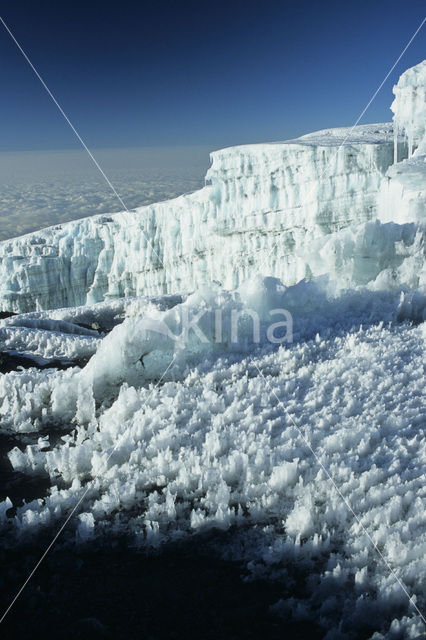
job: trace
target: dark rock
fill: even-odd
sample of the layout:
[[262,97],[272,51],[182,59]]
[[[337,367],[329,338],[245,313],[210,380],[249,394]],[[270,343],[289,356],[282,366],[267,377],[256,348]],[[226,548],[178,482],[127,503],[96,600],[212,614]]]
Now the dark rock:
[[57,369],[64,370],[75,366],[83,367],[87,363],[88,359],[80,359],[77,361],[70,361],[54,359],[50,360],[38,359],[26,354],[17,354],[4,351],[0,353],[0,373],[7,373],[12,371],[16,371],[20,366],[25,369],[36,368],[41,370],[48,369]]
[[[104,549],[100,546],[83,551],[57,547],[49,554],[23,592],[3,623],[3,632],[9,640],[34,637],[34,628],[40,638],[118,638],[151,640],[218,640],[258,640],[262,638],[270,640],[316,640],[324,636],[324,632],[311,622],[296,623],[278,618],[270,612],[270,605],[283,596],[283,584],[265,580],[243,581],[245,570],[239,563],[222,559],[211,550],[204,549],[201,537],[194,537],[188,542],[169,546],[160,553],[153,555],[138,552],[122,545],[115,549]],[[0,607],[5,607],[16,593],[19,580],[7,580],[10,568],[24,565],[27,552],[9,551],[0,559],[6,563],[2,574],[8,584],[0,596]],[[41,598],[41,593],[49,594],[47,598]],[[38,554],[45,549],[41,543]]]

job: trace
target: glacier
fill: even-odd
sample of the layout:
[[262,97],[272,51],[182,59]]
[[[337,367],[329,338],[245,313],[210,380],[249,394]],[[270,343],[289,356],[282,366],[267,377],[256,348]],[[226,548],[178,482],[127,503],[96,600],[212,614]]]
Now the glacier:
[[[286,142],[236,147],[213,152],[206,186],[197,192],[128,212],[94,217],[53,227],[0,243],[0,306],[19,315],[0,319],[0,351],[48,361],[67,361],[67,369],[27,367],[0,374],[0,434],[10,442],[6,457],[15,475],[48,478],[48,489],[35,499],[19,500],[4,492],[0,504],[0,528],[6,549],[46,531],[56,531],[80,499],[81,507],[62,534],[69,545],[81,545],[125,534],[133,547],[156,550],[207,531],[235,531],[219,549],[222,556],[243,562],[253,579],[265,576],[281,582],[284,596],[270,606],[275,615],[291,621],[316,620],[328,638],[416,639],[422,634],[426,597],[425,463],[426,223],[426,60],[403,74],[394,89],[393,123],[324,130]],[[250,311],[259,314],[262,332],[278,307],[292,316],[292,339],[279,344],[253,339]],[[181,333],[185,317],[198,317],[206,342],[194,330],[189,338]],[[230,341],[230,317],[239,313],[239,342]],[[292,591],[296,575],[303,575],[304,590]],[[221,341],[215,340],[217,311],[221,317]]]
[[[280,278],[288,285],[311,275],[309,256],[311,242],[349,225],[362,223],[377,217],[377,194],[393,161],[393,126],[388,124],[360,126],[345,141],[350,129],[326,130],[284,143],[249,145],[221,150],[211,154],[212,164],[206,175],[207,185],[201,190],[172,200],[109,216],[104,215],[56,226],[12,240],[0,243],[0,309],[19,312],[95,303],[104,299],[192,290],[203,283],[215,279],[228,288],[235,288],[253,272],[253,265],[261,266],[261,271]],[[400,158],[407,154],[406,138],[400,137]]]
[[[415,67],[406,71],[401,77],[394,89],[395,99],[391,106],[394,113],[395,139],[395,162],[387,171],[388,182],[383,185],[379,198],[379,218],[384,221],[392,220],[396,222],[414,222],[424,220],[425,198],[424,186],[426,179],[426,60]],[[400,131],[406,137],[408,144],[408,157],[401,161],[397,150]]]
[[[318,251],[321,246],[330,249],[337,232],[376,220],[401,224],[424,222],[425,136],[425,61],[402,74],[394,90],[394,123],[323,130],[287,142],[238,146],[213,152],[204,189],[174,199],[116,214],[94,216],[66,224],[61,224],[17,238],[0,242],[0,310],[22,312],[88,304],[123,297],[190,291],[208,281],[217,280],[230,290],[258,271],[277,277],[289,285],[334,267],[329,264],[318,270]],[[343,265],[336,264],[332,276],[338,279]]]

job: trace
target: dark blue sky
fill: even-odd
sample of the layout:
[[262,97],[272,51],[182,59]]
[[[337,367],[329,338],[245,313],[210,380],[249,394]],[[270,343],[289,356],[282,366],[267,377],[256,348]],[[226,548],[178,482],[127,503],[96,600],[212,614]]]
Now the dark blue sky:
[[[17,0],[4,6],[2,15],[89,146],[94,147],[117,147],[163,145],[209,145],[213,148],[240,143],[279,140],[329,126],[351,126],[426,13],[424,1],[362,0],[355,2],[293,2],[262,0],[192,1],[179,0],[121,1],[30,2]],[[0,150],[75,148],[78,143],[2,26],[0,32]],[[365,116],[363,122],[390,121],[391,88],[403,70],[426,58],[426,26],[420,33]]]

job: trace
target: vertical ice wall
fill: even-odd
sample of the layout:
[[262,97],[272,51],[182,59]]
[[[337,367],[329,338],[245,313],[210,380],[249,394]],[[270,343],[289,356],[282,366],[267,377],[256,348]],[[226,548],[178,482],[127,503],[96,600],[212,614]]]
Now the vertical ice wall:
[[[414,148],[425,145],[426,135],[426,60],[409,69],[402,74],[397,84],[393,89],[395,97],[390,109],[394,112],[395,140],[397,140],[398,134],[403,133],[407,136],[408,142],[408,153],[409,157],[413,154]],[[395,145],[395,162],[398,162],[397,151],[396,142]],[[422,150],[426,153],[426,148]]]
[[393,163],[393,127],[389,124],[358,126],[354,131],[346,129],[331,129],[285,142],[234,147],[214,152],[207,178],[211,184],[197,192],[130,212],[84,219],[0,243],[0,308],[18,312],[97,302],[106,298],[193,290],[206,281],[219,280],[226,288],[234,288],[255,273],[277,276],[289,285],[311,275],[312,252],[308,248],[313,241],[348,226],[374,219],[377,215],[377,196],[387,169]]
[[[387,172],[387,180],[383,184],[379,194],[378,218],[384,222],[393,221],[402,223],[426,220],[426,60],[402,73],[397,85],[393,88],[395,99],[391,106],[394,116],[395,145],[394,152],[394,164]],[[408,159],[403,161],[397,149],[397,140],[401,135],[405,136],[408,142]]]

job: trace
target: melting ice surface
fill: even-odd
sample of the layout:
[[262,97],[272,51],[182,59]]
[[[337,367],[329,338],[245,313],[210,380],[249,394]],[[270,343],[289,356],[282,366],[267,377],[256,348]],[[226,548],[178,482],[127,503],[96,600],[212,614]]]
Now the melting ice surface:
[[[426,295],[425,237],[426,195],[424,86],[426,62],[404,73],[395,89],[394,109],[399,163],[393,164],[393,130],[391,125],[360,126],[348,141],[345,130],[329,130],[277,145],[253,145],[214,152],[208,187],[192,195],[125,214],[79,221],[0,244],[2,308],[22,312],[0,323],[1,350],[47,361],[57,359],[76,364],[65,370],[29,368],[0,375],[1,432],[32,439],[32,444],[8,451],[13,469],[29,474],[49,474],[51,487],[43,498],[18,506],[7,497],[0,505],[0,520],[6,543],[52,525],[57,528],[83,494],[81,511],[69,524],[68,537],[78,542],[125,533],[133,545],[153,547],[210,529],[237,527],[221,553],[244,562],[254,576],[269,576],[291,586],[293,565],[306,577],[304,596],[285,597],[274,605],[275,613],[298,619],[316,619],[328,637],[416,638],[424,631],[421,619],[397,580],[401,581],[422,611],[426,605],[425,448],[426,405],[424,395]],[[293,340],[277,346],[264,337],[273,310],[279,308],[291,312]],[[179,339],[185,319],[201,313],[203,340],[195,330]],[[253,340],[250,310],[256,310],[261,321],[260,342]],[[239,312],[239,341],[230,340],[232,312]],[[216,311],[221,315],[221,340],[216,340]],[[50,441],[52,427],[64,433],[59,441]]]

